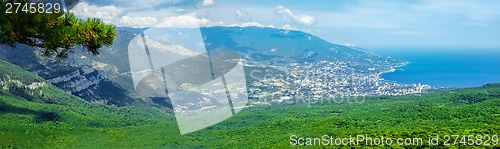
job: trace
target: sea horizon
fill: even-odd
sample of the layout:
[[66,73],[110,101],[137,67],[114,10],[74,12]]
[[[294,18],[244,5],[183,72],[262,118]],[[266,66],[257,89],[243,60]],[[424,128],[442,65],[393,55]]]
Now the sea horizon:
[[382,50],[376,49],[367,51],[382,56],[388,56],[403,60],[408,61],[408,64],[395,68],[395,72],[388,72],[380,75],[384,80],[393,81],[400,84],[422,84],[429,85],[436,88],[462,88],[477,87],[491,83],[500,83],[500,59],[496,58],[495,57],[500,55],[500,50],[488,49],[467,49],[453,50],[434,48],[423,48],[419,49],[403,48],[397,48],[401,50],[388,49]]

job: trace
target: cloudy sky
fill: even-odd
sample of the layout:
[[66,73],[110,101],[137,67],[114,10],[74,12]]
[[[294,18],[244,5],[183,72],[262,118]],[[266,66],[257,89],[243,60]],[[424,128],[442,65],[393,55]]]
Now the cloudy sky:
[[159,0],[83,0],[72,10],[79,18],[100,18],[106,22],[128,27],[187,27],[197,24],[204,26],[254,26],[269,27],[293,30],[298,30],[310,33],[331,42],[341,44],[349,43],[370,49],[393,48],[407,48],[411,47],[453,49],[479,48],[488,49],[500,48],[500,1],[486,0],[409,0],[405,1],[385,0],[317,0],[313,1],[293,0]]

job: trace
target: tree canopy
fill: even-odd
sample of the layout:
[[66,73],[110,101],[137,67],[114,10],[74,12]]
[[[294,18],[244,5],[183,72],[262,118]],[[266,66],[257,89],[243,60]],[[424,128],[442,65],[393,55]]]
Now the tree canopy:
[[[80,19],[76,17],[70,12],[49,13],[36,11],[34,13],[21,10],[24,5],[29,2],[25,0],[8,0],[6,1],[0,1],[0,44],[8,45],[15,48],[17,44],[23,44],[31,46],[43,48],[45,56],[55,56],[58,58],[66,58],[73,47],[81,44],[90,53],[94,55],[99,54],[99,48],[111,45],[116,37],[115,25],[103,23],[100,19],[92,18],[85,20]],[[8,12],[8,3],[12,4],[17,3],[21,3],[21,8],[13,12],[14,8]]]

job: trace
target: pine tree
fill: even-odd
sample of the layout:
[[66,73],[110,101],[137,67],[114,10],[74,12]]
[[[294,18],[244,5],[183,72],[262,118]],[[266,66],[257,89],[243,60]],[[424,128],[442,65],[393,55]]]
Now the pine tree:
[[115,26],[110,24],[105,24],[100,20],[95,18],[84,20],[79,19],[69,12],[65,13],[61,11],[58,13],[45,13],[35,12],[35,13],[19,11],[14,13],[11,8],[10,13],[7,13],[7,3],[21,3],[21,7],[28,2],[25,0],[0,0],[0,44],[8,45],[14,48],[16,44],[24,44],[33,47],[38,47],[44,50],[44,56],[54,56],[58,58],[66,58],[73,47],[81,44],[90,53],[98,56],[100,47],[107,46],[112,44],[116,36]]

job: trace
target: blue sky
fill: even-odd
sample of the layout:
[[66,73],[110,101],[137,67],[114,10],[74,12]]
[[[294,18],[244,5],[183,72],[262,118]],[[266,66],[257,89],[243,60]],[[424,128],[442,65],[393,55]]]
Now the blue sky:
[[[349,43],[370,49],[399,48],[470,49],[500,49],[500,1],[486,0],[409,0],[405,1],[387,0],[317,0],[313,1],[295,0],[190,0],[147,0],[143,1],[127,0],[86,0],[78,4],[72,11],[80,18],[97,17],[109,23],[113,23],[119,26],[138,27],[157,27],[188,26],[193,23],[197,23],[203,26],[257,26],[298,30],[310,33],[331,42],[340,44]],[[196,12],[196,16],[185,14]]]

